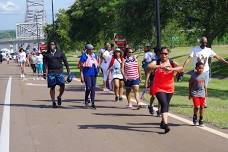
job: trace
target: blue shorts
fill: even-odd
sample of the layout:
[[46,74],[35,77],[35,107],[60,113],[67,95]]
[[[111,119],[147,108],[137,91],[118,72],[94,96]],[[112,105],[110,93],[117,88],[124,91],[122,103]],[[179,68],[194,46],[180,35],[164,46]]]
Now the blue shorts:
[[133,86],[139,86],[139,79],[135,79],[137,80],[129,80],[125,81],[125,87],[127,88],[131,88]]
[[48,88],[51,88],[56,86],[57,85],[61,86],[65,86],[64,74],[62,73],[49,73],[47,77],[48,84]]
[[148,65],[152,62],[145,62],[143,65],[144,72],[146,73],[146,72]]
[[38,64],[36,65],[37,71],[38,73],[42,73],[43,69],[43,64]]

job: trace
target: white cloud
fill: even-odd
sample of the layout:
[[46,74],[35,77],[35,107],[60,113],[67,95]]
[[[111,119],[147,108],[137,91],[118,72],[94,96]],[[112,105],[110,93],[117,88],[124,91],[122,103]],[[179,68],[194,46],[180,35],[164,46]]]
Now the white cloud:
[[17,6],[15,5],[16,4],[11,1],[7,1],[5,2],[0,2],[0,11],[5,13],[9,12],[13,12],[13,11],[17,10]]

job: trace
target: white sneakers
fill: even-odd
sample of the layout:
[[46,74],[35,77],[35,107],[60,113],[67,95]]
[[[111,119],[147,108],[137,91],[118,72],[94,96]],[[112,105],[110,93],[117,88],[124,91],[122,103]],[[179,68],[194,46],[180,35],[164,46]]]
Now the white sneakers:
[[128,106],[128,108],[133,108],[133,107],[132,103],[129,103]]
[[25,78],[25,75],[23,74],[21,74],[21,78]]

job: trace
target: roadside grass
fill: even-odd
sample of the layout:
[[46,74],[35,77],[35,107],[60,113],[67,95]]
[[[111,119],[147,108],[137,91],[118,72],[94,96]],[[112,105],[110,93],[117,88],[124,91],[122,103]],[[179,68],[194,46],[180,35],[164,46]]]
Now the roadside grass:
[[[228,129],[228,66],[213,60],[212,67],[212,78],[209,83],[208,90],[208,96],[207,103],[208,107],[205,111],[204,120],[205,122],[220,128],[224,129]],[[171,102],[170,109],[171,112],[183,115],[187,117],[191,120],[193,112],[192,100],[188,100],[188,82],[190,75],[186,73],[183,80],[175,83],[175,92]],[[170,57],[174,60],[180,64],[183,64],[185,60],[191,51],[192,47],[179,47],[171,50]],[[79,60],[79,55],[75,53],[70,53],[72,54],[67,54],[68,61],[70,65],[72,73],[74,71],[75,76],[79,78],[79,71],[76,65]],[[228,59],[228,45],[223,46],[213,46],[214,51],[219,55],[227,59]],[[143,51],[136,51],[134,55],[137,55],[138,61],[141,67],[141,63],[143,56]],[[144,83],[145,77],[143,70],[142,71],[142,82],[140,86],[140,92],[142,91]],[[193,62],[191,61],[186,68],[186,72],[192,70]],[[100,74],[97,79],[97,84],[99,87],[102,83],[102,79]],[[149,102],[149,98],[150,98],[149,94],[145,94],[145,102]],[[157,103],[157,101],[154,102]]]

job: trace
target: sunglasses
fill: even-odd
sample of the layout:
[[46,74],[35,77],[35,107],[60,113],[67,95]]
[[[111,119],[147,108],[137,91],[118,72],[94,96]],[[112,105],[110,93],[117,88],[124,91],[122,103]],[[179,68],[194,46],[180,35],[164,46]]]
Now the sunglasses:
[[159,53],[162,55],[168,55],[168,53]]
[[128,52],[130,54],[134,52]]

